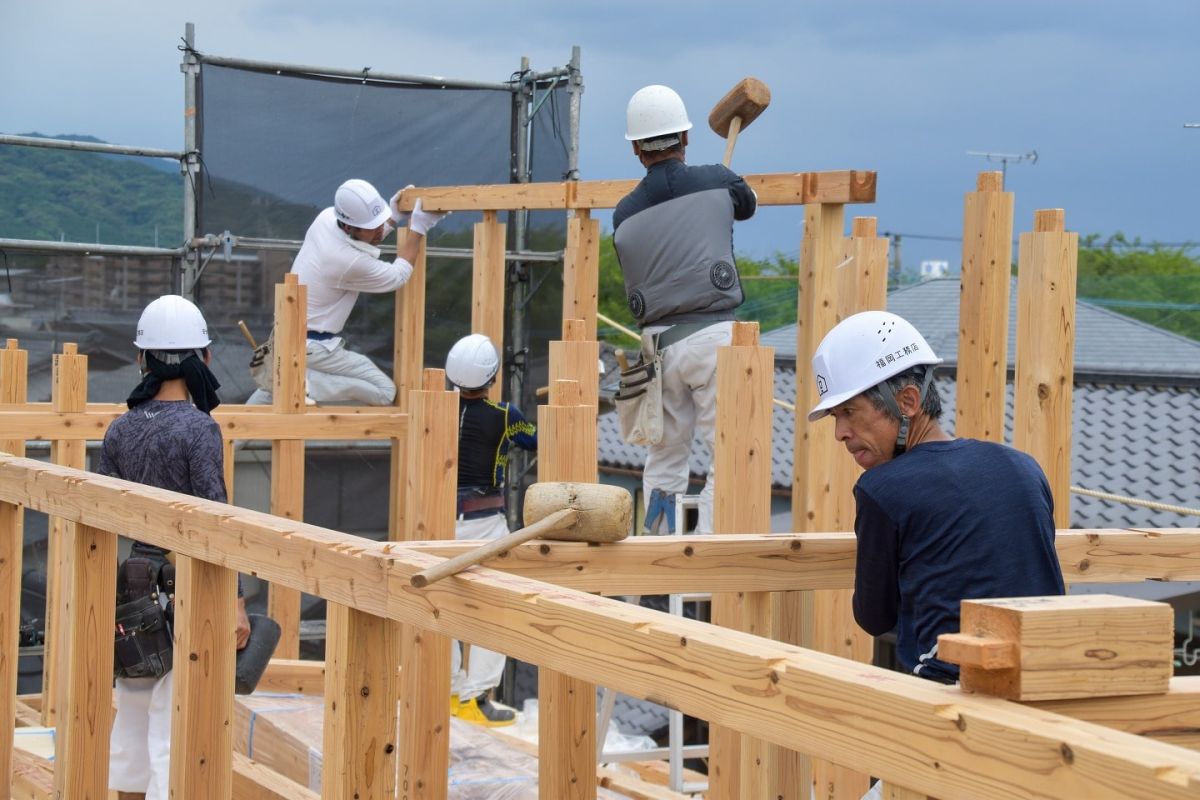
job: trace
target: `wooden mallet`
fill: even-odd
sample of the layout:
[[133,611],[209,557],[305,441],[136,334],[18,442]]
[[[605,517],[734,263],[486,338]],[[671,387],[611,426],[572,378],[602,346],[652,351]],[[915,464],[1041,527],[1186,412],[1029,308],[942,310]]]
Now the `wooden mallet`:
[[715,105],[710,113],[708,120],[711,130],[727,140],[723,164],[729,166],[738,134],[755,120],[770,103],[770,90],[760,79],[748,77],[740,81]]
[[620,541],[628,535],[632,522],[632,498],[628,490],[618,486],[585,483],[545,482],[531,485],[526,492],[524,506],[525,527],[413,575],[410,582],[414,587],[422,588],[511,549],[524,542],[537,538],[550,538],[559,540],[598,543]]

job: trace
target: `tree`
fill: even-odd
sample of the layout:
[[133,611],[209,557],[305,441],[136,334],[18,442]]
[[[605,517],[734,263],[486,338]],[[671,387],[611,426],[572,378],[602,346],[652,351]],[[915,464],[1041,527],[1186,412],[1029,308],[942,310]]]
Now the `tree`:
[[1143,244],[1139,238],[1130,240],[1119,232],[1102,241],[1099,234],[1084,236],[1080,244],[1077,292],[1079,299],[1194,339],[1200,339],[1200,260],[1190,255],[1191,246],[1169,246],[1156,243]]

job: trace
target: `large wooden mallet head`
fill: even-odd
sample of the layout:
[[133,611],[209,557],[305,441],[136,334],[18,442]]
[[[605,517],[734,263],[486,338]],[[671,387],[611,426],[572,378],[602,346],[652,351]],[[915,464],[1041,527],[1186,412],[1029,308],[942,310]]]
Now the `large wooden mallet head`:
[[710,127],[714,132],[728,141],[723,162],[726,167],[730,164],[735,143],[739,132],[750,125],[770,104],[770,90],[761,80],[748,76],[734,86],[713,108],[708,119]]
[[525,527],[412,576],[411,585],[421,588],[495,556],[531,539],[540,538],[598,543],[613,542],[626,538],[632,525],[632,496],[622,487],[600,484],[561,482],[544,482],[531,485],[526,492],[524,506]]

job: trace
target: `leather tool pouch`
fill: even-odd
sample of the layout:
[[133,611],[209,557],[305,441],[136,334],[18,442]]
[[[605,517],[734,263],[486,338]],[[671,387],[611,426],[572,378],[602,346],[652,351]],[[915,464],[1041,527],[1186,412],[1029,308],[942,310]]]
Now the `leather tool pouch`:
[[618,390],[614,398],[618,413],[623,437],[628,444],[646,446],[658,444],[662,439],[663,423],[661,374],[661,360],[653,337],[644,335],[642,351],[639,362],[628,370],[621,372]]
[[173,645],[171,628],[166,613],[159,600],[159,567],[157,562],[144,558],[131,558],[123,562],[118,571],[118,603],[115,616],[114,675],[118,678],[158,678],[171,670]]

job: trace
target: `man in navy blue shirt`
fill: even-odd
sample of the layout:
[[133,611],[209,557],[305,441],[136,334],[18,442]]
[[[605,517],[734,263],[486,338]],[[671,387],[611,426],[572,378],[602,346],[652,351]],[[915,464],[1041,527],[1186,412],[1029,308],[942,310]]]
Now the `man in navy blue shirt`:
[[[627,139],[647,174],[634,190],[617,204],[613,214],[614,244],[623,276],[629,308],[642,330],[642,359],[649,364],[661,359],[661,437],[650,441],[643,482],[647,506],[674,509],[674,495],[687,490],[693,435],[698,433],[711,450],[715,431],[716,348],[729,344],[734,311],[745,300],[732,251],[733,221],[748,219],[755,213],[757,198],[745,181],[722,164],[687,166],[684,158],[691,124],[681,97],[667,86],[653,85],[638,90],[627,105]],[[711,462],[709,475],[700,497],[697,532],[711,532],[713,479]],[[619,414],[629,412],[618,402]]]
[[914,326],[892,313],[873,311],[853,315],[833,328],[820,344],[812,360],[820,401],[808,416],[810,421],[833,415],[835,435],[865,471],[855,486],[857,559],[853,608],[856,622],[872,636],[896,630],[897,659],[903,671],[946,684],[958,680],[958,667],[937,658],[937,636],[959,630],[960,602],[967,599],[1064,594],[1064,584],[1054,544],[1053,499],[1043,471],[1029,455],[997,443],[952,438],[940,428],[941,402],[931,378],[940,360]]

